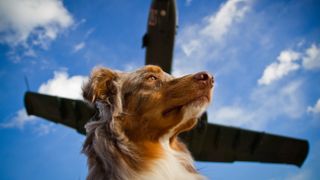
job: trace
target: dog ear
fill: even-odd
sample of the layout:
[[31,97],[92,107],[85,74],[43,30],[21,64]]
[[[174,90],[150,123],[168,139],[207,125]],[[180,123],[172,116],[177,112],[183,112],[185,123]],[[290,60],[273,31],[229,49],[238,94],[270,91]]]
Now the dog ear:
[[111,104],[115,102],[112,102],[117,94],[118,90],[117,83],[118,78],[119,80],[119,75],[118,73],[106,68],[95,68],[92,72],[87,83],[83,85],[82,89],[83,91],[83,97],[87,100],[93,103],[97,100],[107,102]]

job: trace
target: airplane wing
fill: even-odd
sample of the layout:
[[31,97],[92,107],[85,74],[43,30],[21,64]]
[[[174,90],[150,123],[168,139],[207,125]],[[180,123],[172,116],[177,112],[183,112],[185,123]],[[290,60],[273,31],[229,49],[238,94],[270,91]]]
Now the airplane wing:
[[304,140],[275,135],[263,132],[259,132],[232,127],[208,123],[205,128],[197,129],[181,135],[183,139],[186,142],[196,161],[219,162],[230,162],[241,161],[260,162],[269,163],[292,164],[301,167],[308,154],[309,146],[308,141]]
[[[206,124],[200,123],[200,129],[199,127],[189,132],[182,134],[182,138],[187,144],[196,161],[219,162],[250,161],[255,162],[283,163],[296,165],[300,167],[303,163],[308,153],[308,141],[291,138],[260,132],[251,131],[238,128],[225,126],[214,124]],[[66,126],[75,129],[80,133],[84,135],[85,133],[84,125],[89,121],[91,117],[95,115],[95,108],[83,101],[64,98],[31,92],[27,92],[24,99],[27,112],[30,115],[35,115]]]
[[47,95],[31,92],[26,92],[25,94],[24,101],[26,109],[28,115],[35,115],[49,120],[53,122],[65,125],[76,130],[81,134],[85,134],[84,126],[95,113],[95,108],[91,106],[87,103],[81,100],[76,100],[70,99],[54,96]]

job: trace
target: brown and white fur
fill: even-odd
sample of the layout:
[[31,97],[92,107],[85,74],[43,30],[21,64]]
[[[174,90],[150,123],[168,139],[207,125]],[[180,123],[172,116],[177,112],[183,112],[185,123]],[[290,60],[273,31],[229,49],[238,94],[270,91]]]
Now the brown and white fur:
[[92,180],[124,180],[128,179],[133,180],[166,180],[181,179],[185,180],[202,179],[206,179],[198,173],[194,166],[192,157],[185,145],[179,140],[178,135],[182,132],[192,129],[197,124],[197,119],[205,110],[211,99],[214,81],[212,76],[205,72],[184,76],[179,78],[175,78],[161,70],[158,66],[148,65],[134,72],[128,73],[119,72],[104,68],[98,68],[94,69],[89,80],[83,87],[83,94],[84,98],[97,107],[99,113],[86,125],[87,136],[83,148],[83,152],[88,156],[88,166],[89,170],[87,179]]

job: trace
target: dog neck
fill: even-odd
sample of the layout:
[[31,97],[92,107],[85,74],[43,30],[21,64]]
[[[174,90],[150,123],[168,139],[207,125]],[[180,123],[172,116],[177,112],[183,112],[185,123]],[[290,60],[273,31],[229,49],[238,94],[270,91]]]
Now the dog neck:
[[89,171],[87,179],[113,179],[117,180],[132,179],[203,179],[203,177],[198,174],[193,165],[193,160],[185,145],[181,143],[177,137],[173,137],[165,136],[157,141],[150,141],[144,140],[139,142],[137,141],[130,141],[123,132],[122,132],[117,128],[116,117],[112,116],[110,107],[103,104],[98,103],[97,107],[100,112],[98,116],[95,116],[96,120],[91,122],[86,125],[87,137],[83,147],[83,153],[88,156],[88,161]]

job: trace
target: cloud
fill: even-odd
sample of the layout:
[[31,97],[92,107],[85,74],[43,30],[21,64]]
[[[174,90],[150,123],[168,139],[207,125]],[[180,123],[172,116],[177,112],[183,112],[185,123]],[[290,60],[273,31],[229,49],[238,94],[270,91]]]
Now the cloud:
[[230,105],[232,106],[227,106],[221,107],[210,114],[210,115],[214,121],[211,122],[217,123],[218,122],[219,123],[236,126],[246,126],[253,127],[254,125],[252,124],[254,119],[254,114],[253,114],[244,108],[239,106],[240,105]]
[[0,126],[2,128],[16,128],[23,129],[25,125],[26,124],[30,123],[34,123],[36,119],[36,117],[32,116],[28,116],[25,110],[26,109],[20,109],[16,114],[9,122],[1,123]]
[[[316,44],[311,44],[310,47],[305,50],[305,52],[299,52],[291,50],[285,50],[281,52],[277,59],[278,61],[279,62],[274,62],[267,66],[264,71],[262,77],[258,80],[258,84],[263,85],[268,85],[275,81],[280,79],[284,77],[290,73],[296,71],[303,66],[304,70],[312,70],[319,69],[320,67],[320,48],[318,48]],[[299,42],[297,46],[301,46]],[[301,66],[301,62],[302,60],[302,64]]]
[[306,50],[306,54],[304,58],[303,56],[303,65],[305,69],[310,70],[320,68],[320,48],[316,46],[318,45],[313,44]]
[[252,4],[250,0],[228,0],[226,3],[222,4],[217,12],[214,12],[210,15],[202,19],[201,23],[196,23],[183,27],[183,28],[177,37],[177,50],[174,67],[179,67],[174,69],[173,74],[178,76],[183,74],[193,72],[202,69],[206,66],[207,62],[218,57],[221,50],[223,48],[224,40],[227,34],[237,29],[236,24],[241,22],[245,17],[245,16],[250,9]]
[[73,49],[73,52],[77,52],[84,48],[86,46],[85,42],[81,42],[81,43],[76,44]]
[[314,106],[312,107],[313,106],[308,106],[307,111],[308,112],[313,114],[317,114],[320,115],[320,99],[318,99],[318,100]]
[[214,107],[213,109],[209,109],[211,118],[211,122],[234,126],[238,126],[247,128],[251,128],[259,130],[264,129],[272,122],[277,120],[279,116],[284,116],[288,117],[293,120],[297,119],[303,115],[304,111],[304,104],[302,99],[302,95],[301,88],[303,84],[303,80],[295,80],[283,85],[261,86],[257,88],[252,91],[250,96],[250,100],[243,100],[246,104],[240,102],[230,105],[218,107]]
[[206,17],[202,20],[203,24],[195,24],[185,28],[182,32],[182,42],[180,44],[184,53],[188,56],[193,52],[203,48],[202,46],[208,46],[207,43],[212,44],[222,40],[225,35],[229,32],[234,23],[239,22],[243,19],[246,13],[250,9],[251,1],[249,0],[229,0],[224,4],[222,4],[218,12]]
[[243,19],[244,16],[249,9],[248,3],[251,1],[245,0],[229,0],[224,4],[223,4],[219,10],[215,15],[207,17],[206,20],[207,26],[203,28],[203,29],[199,32],[205,36],[209,37],[213,40],[221,40],[221,39],[229,30],[233,23],[237,22]]
[[56,71],[55,70],[53,79],[51,79],[41,85],[38,91],[40,93],[51,95],[59,96],[74,99],[83,99],[81,94],[82,90],[81,87],[83,83],[83,82],[87,80],[87,77],[81,76],[75,76],[69,77],[68,73],[65,71]]
[[24,47],[35,46],[39,46],[43,48],[46,48],[49,42],[55,39],[60,32],[69,27],[73,24],[73,19],[69,12],[64,6],[62,0],[30,0],[26,1],[14,0],[2,0],[0,3],[0,43],[6,44],[12,47],[20,45]]
[[289,73],[298,69],[299,69],[300,65],[294,62],[297,61],[301,57],[300,53],[290,50],[285,50],[284,52],[283,50],[277,58],[278,62],[275,62],[269,65],[264,71],[262,76],[258,81],[259,84],[263,85],[267,85],[273,82],[274,81],[281,79],[281,78]]
[[34,132],[39,135],[44,135],[49,134],[49,133],[54,131],[53,124],[54,123],[45,122],[39,123],[39,119],[37,117],[33,116],[28,116],[25,109],[23,108],[24,109],[20,109],[10,121],[2,123],[0,123],[0,128],[13,128],[24,129],[25,126],[29,124],[33,124]]

